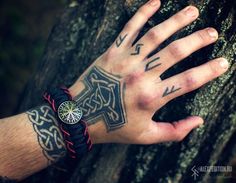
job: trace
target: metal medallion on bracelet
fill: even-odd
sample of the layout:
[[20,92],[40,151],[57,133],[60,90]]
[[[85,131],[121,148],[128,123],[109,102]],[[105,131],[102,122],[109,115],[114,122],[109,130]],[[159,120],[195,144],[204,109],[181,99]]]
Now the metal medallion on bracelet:
[[82,118],[83,114],[82,111],[77,105],[75,101],[73,101],[68,89],[64,87],[60,87],[62,88],[56,88],[48,90],[44,95],[44,99],[49,103],[56,115],[60,126],[60,128],[63,134],[67,149],[71,158],[77,158],[77,157],[87,153],[91,148],[92,147],[92,143],[89,135],[87,126],[86,122],[84,122]]

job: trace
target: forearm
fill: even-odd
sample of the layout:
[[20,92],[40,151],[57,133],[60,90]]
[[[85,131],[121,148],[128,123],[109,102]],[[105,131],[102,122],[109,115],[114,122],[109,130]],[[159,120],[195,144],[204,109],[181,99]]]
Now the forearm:
[[63,140],[62,135],[57,125],[57,123],[53,113],[49,106],[43,105],[32,109],[25,113],[11,117],[0,120],[0,142],[1,146],[0,153],[0,175],[15,179],[22,179],[44,168],[55,161],[59,158],[65,155],[65,149]]
[[[14,116],[0,120],[0,142],[1,146],[0,151],[0,176],[8,176],[6,177],[20,180],[36,172],[41,170],[65,156],[66,150],[63,136],[61,131],[59,128],[57,119],[53,110],[49,105],[44,104],[29,110],[27,112]],[[88,130],[93,144],[100,143],[109,142],[109,138],[104,123],[97,123],[88,127]],[[83,89],[82,85],[70,87],[70,92],[73,98],[77,96]]]
[[[58,126],[58,122],[54,113],[50,106],[45,104],[32,109],[31,109],[24,113],[14,116],[0,120],[0,142],[1,146],[0,151],[0,176],[7,176],[8,178],[20,180],[25,178],[32,174],[41,170],[65,156],[66,150],[64,140],[61,131]],[[93,144],[106,142],[108,139],[104,123],[96,123],[95,125],[91,125],[88,130],[92,140]]]

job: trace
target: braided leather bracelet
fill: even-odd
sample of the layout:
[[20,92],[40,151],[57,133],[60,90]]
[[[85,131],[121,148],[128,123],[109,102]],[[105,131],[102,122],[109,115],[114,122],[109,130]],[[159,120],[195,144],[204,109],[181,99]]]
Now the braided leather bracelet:
[[[72,118],[74,113],[79,111],[78,107],[72,108],[75,104],[75,102],[73,101],[69,91],[66,87],[60,87],[62,88],[57,88],[48,90],[43,96],[45,100],[49,103],[55,113],[59,123],[60,129],[63,134],[67,150],[68,150],[70,157],[75,159],[77,157],[87,153],[87,152],[91,150],[92,146],[92,143],[88,132],[88,128],[86,122],[81,118],[80,117],[76,123],[73,121],[79,117],[77,116],[82,116],[82,112],[81,110],[81,114],[76,114],[79,115],[74,117],[76,118]],[[69,121],[65,122],[59,115],[58,109],[60,106],[60,108],[64,107],[62,110],[64,113],[69,115],[66,119],[71,119],[72,122]]]

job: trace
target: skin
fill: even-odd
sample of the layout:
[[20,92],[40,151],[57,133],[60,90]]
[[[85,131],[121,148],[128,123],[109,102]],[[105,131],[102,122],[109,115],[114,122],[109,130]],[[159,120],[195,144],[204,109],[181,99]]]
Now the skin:
[[[112,45],[98,58],[94,62],[69,89],[73,98],[83,110],[85,120],[89,126],[88,128],[93,144],[105,143],[149,144],[172,141],[181,141],[190,131],[203,123],[202,117],[192,116],[182,120],[168,123],[164,122],[155,122],[151,119],[154,113],[172,99],[196,89],[227,71],[228,63],[224,58],[217,58],[206,63],[164,80],[160,80],[160,75],[168,69],[197,50],[215,42],[218,37],[217,31],[212,28],[207,28],[196,32],[186,37],[175,41],[148,59],[148,55],[160,45],[164,41],[179,30],[197,19],[199,13],[196,7],[190,6],[182,10],[162,23],[150,29],[133,47],[132,44],[141,29],[147,21],[159,8],[161,4],[159,0],[152,0],[143,5],[125,26]],[[47,105],[43,105],[18,115],[0,120],[0,143],[2,148],[0,150],[0,175],[20,180],[48,166],[64,156],[66,150],[60,130],[58,128],[58,123],[51,109]],[[49,151],[47,147],[52,147]]]

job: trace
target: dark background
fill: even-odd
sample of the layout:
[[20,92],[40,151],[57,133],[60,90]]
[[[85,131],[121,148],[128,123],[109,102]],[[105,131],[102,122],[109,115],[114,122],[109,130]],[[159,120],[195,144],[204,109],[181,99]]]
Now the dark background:
[[[49,34],[52,27],[57,20],[57,18],[63,10],[66,4],[66,0],[1,0],[0,3],[0,118],[15,114],[16,109],[21,97],[21,95],[28,80],[33,73],[42,55]],[[38,98],[42,96],[34,96]]]

